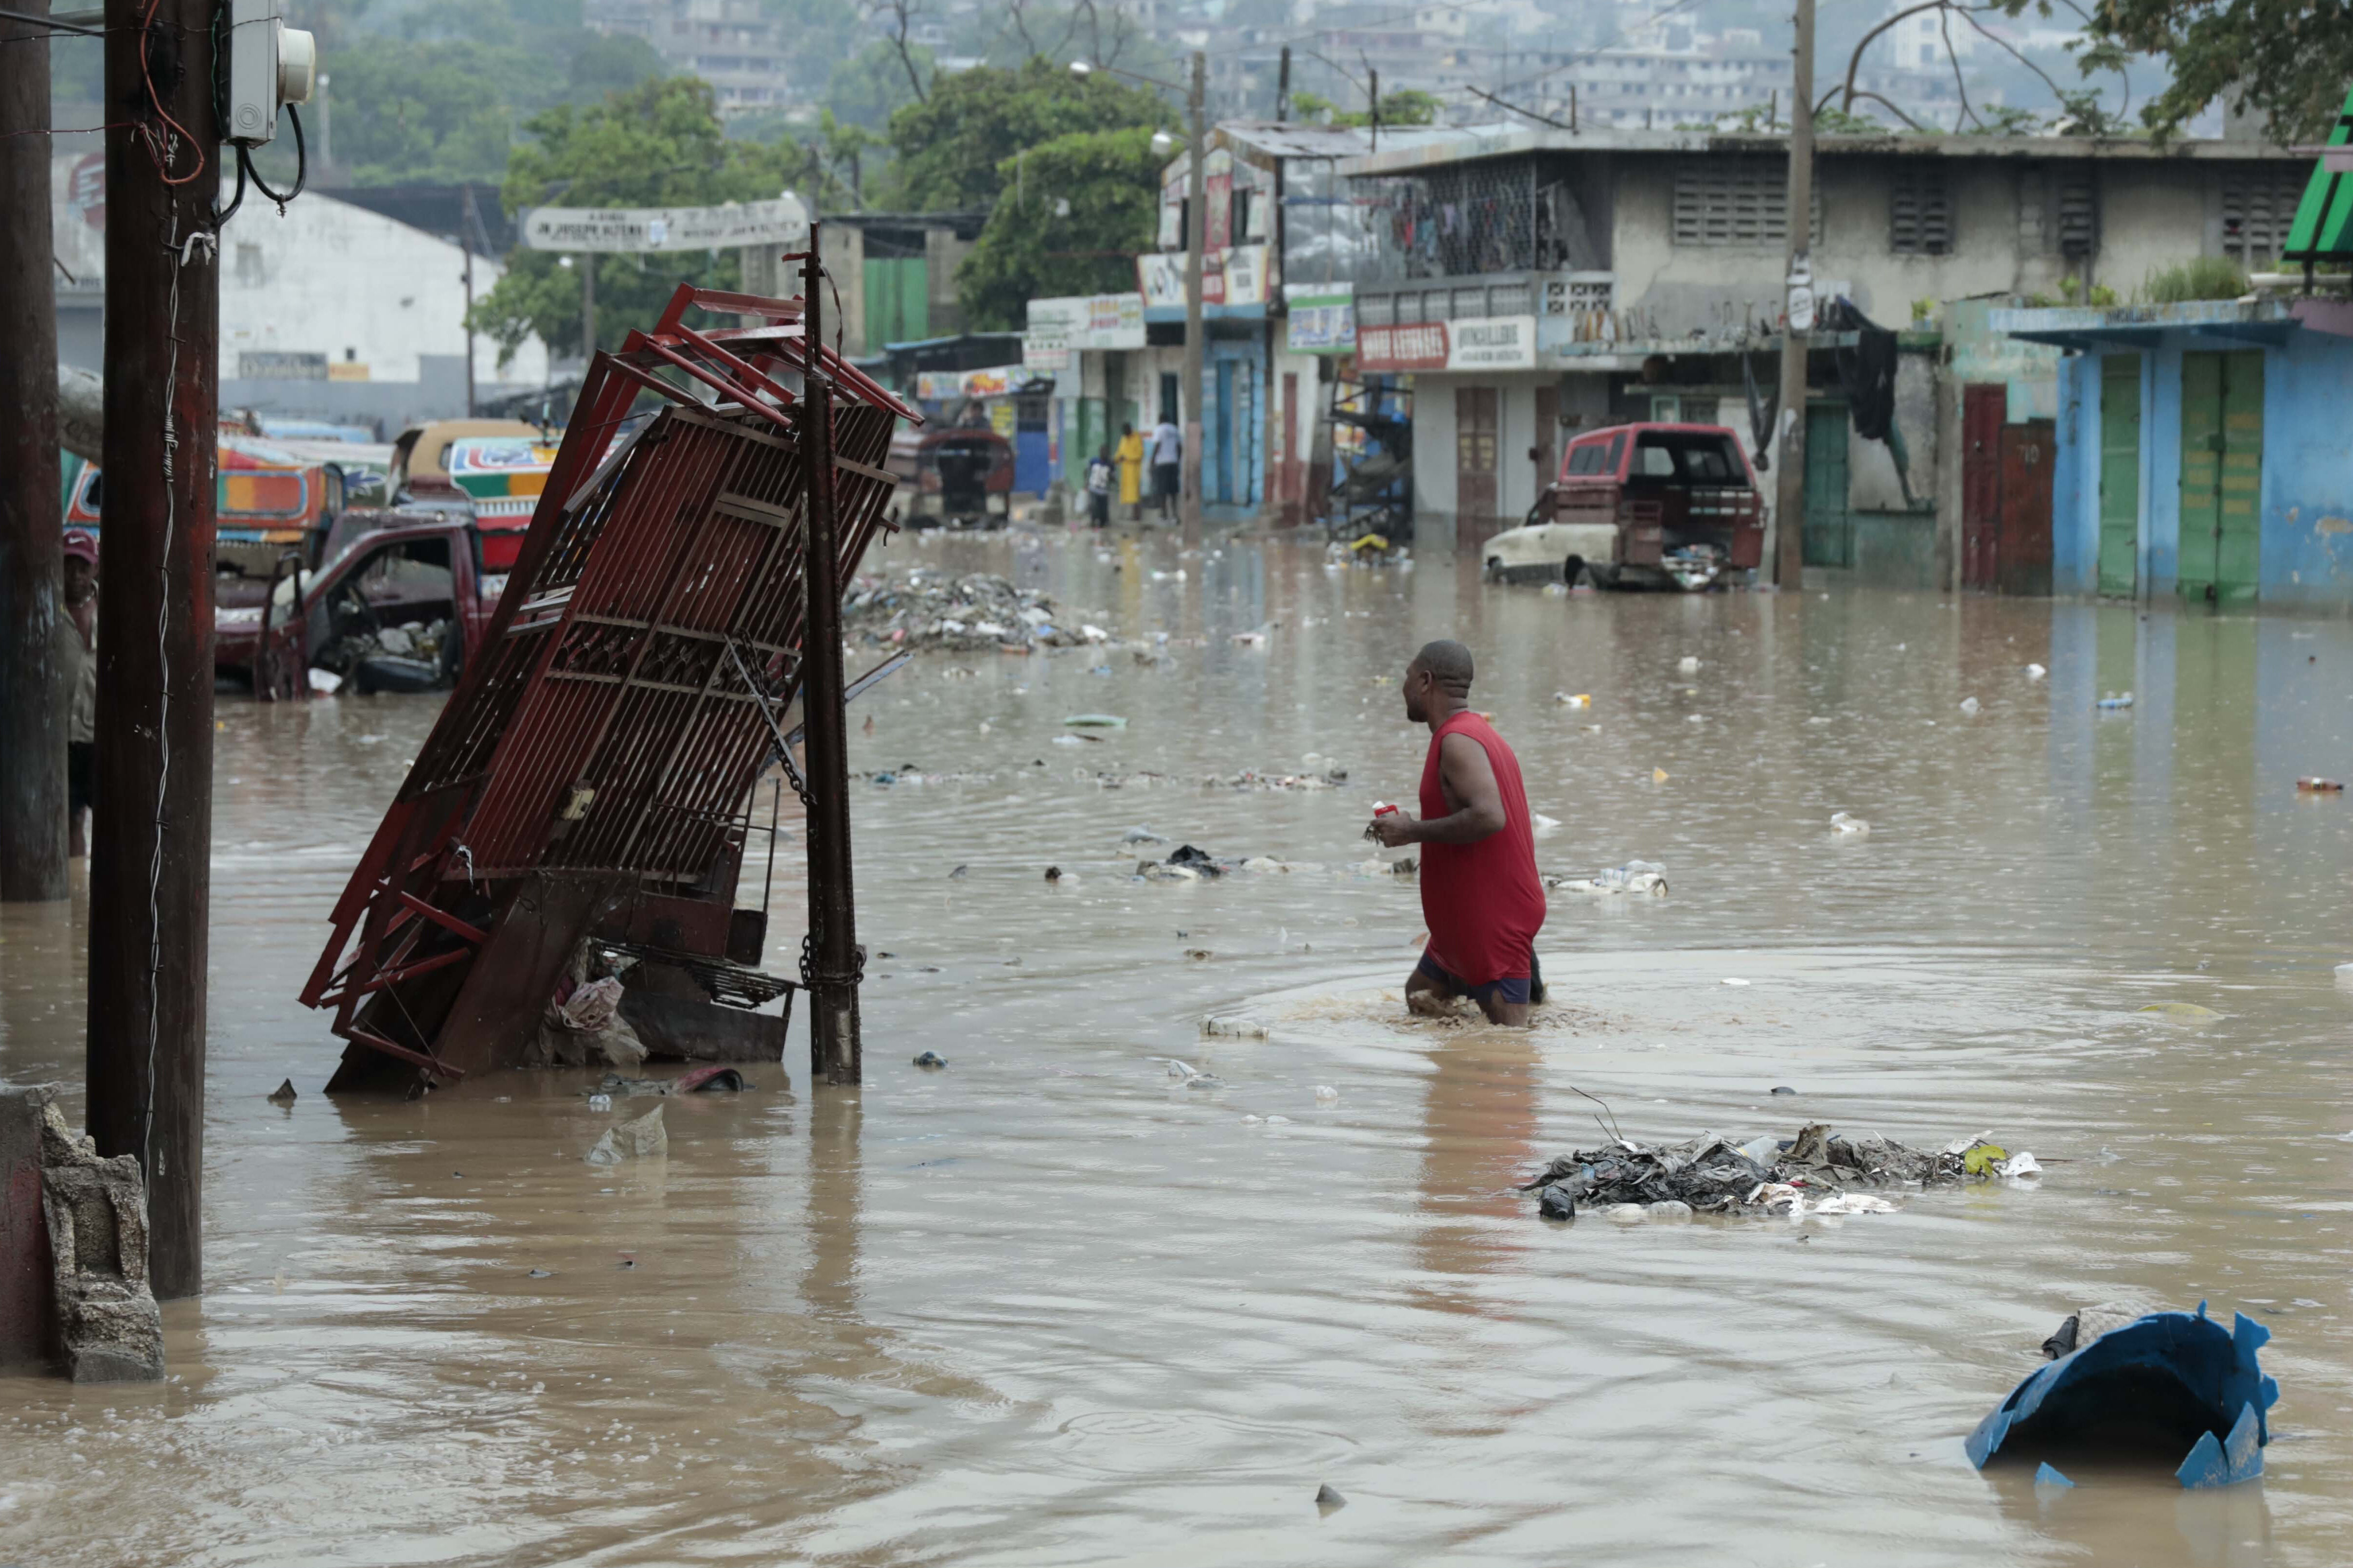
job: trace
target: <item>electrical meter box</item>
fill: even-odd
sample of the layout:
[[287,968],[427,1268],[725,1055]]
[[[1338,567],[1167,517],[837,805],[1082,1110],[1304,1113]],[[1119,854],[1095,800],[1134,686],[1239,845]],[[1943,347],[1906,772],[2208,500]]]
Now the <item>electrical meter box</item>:
[[279,110],[285,104],[308,102],[312,89],[316,65],[315,43],[311,33],[284,26],[282,0],[230,0],[228,88],[221,132],[225,140],[250,147],[270,142],[277,133]]

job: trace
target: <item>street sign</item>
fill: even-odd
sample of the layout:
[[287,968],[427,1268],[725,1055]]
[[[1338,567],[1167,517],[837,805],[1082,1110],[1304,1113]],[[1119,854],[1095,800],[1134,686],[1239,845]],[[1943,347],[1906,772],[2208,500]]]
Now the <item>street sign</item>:
[[787,194],[775,200],[681,208],[579,208],[545,206],[530,209],[522,216],[522,237],[526,248],[577,253],[670,253],[746,247],[806,243],[809,230],[808,212],[797,196]]

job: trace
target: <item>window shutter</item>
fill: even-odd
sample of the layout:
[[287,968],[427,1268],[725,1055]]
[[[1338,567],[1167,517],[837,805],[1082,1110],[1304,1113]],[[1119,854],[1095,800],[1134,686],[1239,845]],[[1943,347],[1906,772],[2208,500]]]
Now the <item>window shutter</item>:
[[2307,181],[2305,173],[2274,174],[2267,171],[2225,178],[2221,190],[2223,252],[2246,266],[2271,263],[2284,249]]
[[1890,182],[1890,244],[1892,252],[1901,255],[1945,255],[1950,253],[1953,242],[1951,208],[1945,171],[1939,164],[1906,163],[1896,166]]
[[[1689,159],[1677,165],[1673,190],[1672,235],[1677,246],[1774,247],[1787,243],[1786,167],[1780,161],[1757,158]],[[1819,194],[1815,214],[1819,228]]]
[[2060,183],[2058,235],[2061,253],[2072,258],[2088,256],[2097,248],[2097,207],[2093,181],[2086,175],[2064,176]]

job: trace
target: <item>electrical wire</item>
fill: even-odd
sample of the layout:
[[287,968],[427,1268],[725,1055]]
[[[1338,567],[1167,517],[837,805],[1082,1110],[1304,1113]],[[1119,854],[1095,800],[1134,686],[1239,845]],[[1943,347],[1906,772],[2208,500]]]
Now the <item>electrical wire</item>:
[[144,128],[150,153],[164,184],[170,187],[189,184],[201,175],[207,164],[203,146],[166,111],[153,79],[152,63],[154,16],[161,0],[150,0],[139,24],[142,75],[153,113],[194,149],[197,163],[188,174],[175,177],[170,172],[176,144],[149,126]]
[[285,207],[301,193],[307,181],[307,149],[299,114],[293,103],[283,104],[283,110],[292,126],[297,152],[297,174],[293,185],[282,195],[271,189],[263,180],[258,169],[252,167],[249,147],[238,143],[237,157],[240,168],[240,183],[248,173],[253,184],[262,195],[278,205],[282,216]]

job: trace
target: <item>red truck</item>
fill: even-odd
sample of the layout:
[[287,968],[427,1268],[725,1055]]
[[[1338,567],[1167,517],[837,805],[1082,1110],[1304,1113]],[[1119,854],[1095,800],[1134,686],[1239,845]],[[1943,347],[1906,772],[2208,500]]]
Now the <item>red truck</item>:
[[301,568],[295,553],[281,561],[263,603],[216,609],[216,668],[249,677],[258,697],[293,697],[311,684],[332,689],[349,680],[358,691],[429,689],[448,685],[478,647],[496,608],[506,575],[482,568],[482,533],[462,514],[418,510],[343,513],[318,569]]
[[1765,515],[1752,469],[1734,431],[1721,426],[1636,422],[1580,436],[1567,447],[1556,481],[1543,492],[1523,525],[1489,539],[1482,552],[1488,577],[1506,581],[1590,581],[1598,587],[1641,586],[1699,590],[1714,585],[1731,572],[1761,564]]

